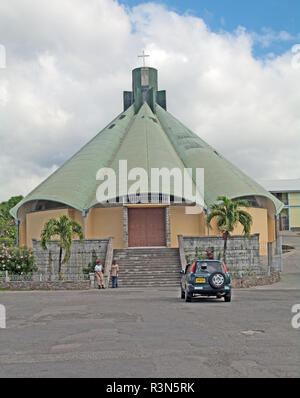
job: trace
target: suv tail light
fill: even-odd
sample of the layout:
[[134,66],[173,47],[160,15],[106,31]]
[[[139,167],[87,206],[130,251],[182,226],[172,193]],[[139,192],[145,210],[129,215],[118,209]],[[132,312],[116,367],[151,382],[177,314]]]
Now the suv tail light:
[[226,266],[224,262],[222,264],[224,268],[226,273],[228,273],[227,267]]
[[191,269],[191,273],[195,273],[196,263],[197,262],[194,262]]

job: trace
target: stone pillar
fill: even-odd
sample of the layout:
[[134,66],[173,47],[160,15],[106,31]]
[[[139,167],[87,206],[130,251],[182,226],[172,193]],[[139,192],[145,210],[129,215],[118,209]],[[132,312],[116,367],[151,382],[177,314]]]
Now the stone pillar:
[[183,237],[182,235],[178,235],[179,252],[180,256],[181,266],[182,270],[186,270],[187,263],[185,254],[184,243]]
[[90,281],[90,287],[93,288],[95,287],[95,275],[94,273],[90,273],[89,275]]
[[124,248],[127,249],[128,247],[128,208],[127,206],[123,206],[123,236]]
[[165,220],[166,238],[166,245],[169,249],[171,246],[171,241],[170,224],[170,206],[167,206],[165,209]]
[[83,233],[85,239],[86,237],[86,217],[87,213],[84,211],[82,211],[83,223]]
[[279,220],[279,215],[275,215],[275,225],[276,241],[276,254],[279,254],[279,240],[280,236],[279,231],[280,233],[279,228],[280,227]]
[[280,264],[279,266],[280,272],[283,272],[283,263],[282,248],[283,240],[282,236],[279,236],[277,243],[277,247],[279,258]]
[[270,242],[268,244],[268,266],[273,272],[273,244],[274,243]]
[[[210,236],[210,227],[208,224],[207,227],[208,236]],[[210,213],[210,209],[208,209],[204,212],[206,212],[206,216],[208,216]],[[206,220],[205,221],[206,223]]]
[[290,205],[291,207],[290,202],[291,204],[290,197],[290,193],[288,193],[288,230],[291,231],[291,209]]
[[20,245],[20,221],[18,220],[16,220],[16,247],[19,247]]

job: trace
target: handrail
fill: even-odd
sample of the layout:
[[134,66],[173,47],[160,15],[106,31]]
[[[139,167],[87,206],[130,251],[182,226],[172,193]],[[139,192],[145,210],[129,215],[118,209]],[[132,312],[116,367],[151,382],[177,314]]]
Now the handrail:
[[183,236],[182,235],[178,235],[179,251],[180,257],[180,261],[182,270],[185,270],[187,265],[186,256],[185,257],[184,243]]

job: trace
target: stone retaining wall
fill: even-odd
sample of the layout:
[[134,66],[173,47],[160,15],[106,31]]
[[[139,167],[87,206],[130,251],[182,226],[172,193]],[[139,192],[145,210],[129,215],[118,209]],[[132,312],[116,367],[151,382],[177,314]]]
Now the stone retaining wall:
[[[89,263],[93,263],[93,259],[100,259],[103,265],[105,263],[107,250],[109,239],[86,239],[82,244],[78,240],[74,240],[71,249],[71,255],[68,264],[62,264],[62,273],[69,276],[82,274],[82,269],[88,267]],[[36,264],[40,269],[39,271],[41,274],[54,275],[58,273],[59,248],[54,240],[47,244],[48,250],[43,250],[40,245],[40,241],[33,239],[33,252],[36,260]]]
[[[226,259],[227,259],[228,268],[242,270],[253,268],[251,269],[259,268],[260,262],[260,252],[259,233],[246,238],[243,236],[233,236],[228,239]],[[215,258],[219,252],[223,253],[224,241],[222,237],[215,236],[207,237],[196,236],[192,237],[182,236],[183,242],[184,252],[186,256],[190,256],[192,260],[195,255],[195,251],[196,247],[206,249],[214,248]]]
[[258,286],[263,286],[275,284],[275,283],[280,282],[281,278],[279,270],[278,272],[271,273],[269,276],[244,276],[241,278],[232,278],[232,282],[231,285],[233,289],[244,288],[248,288]]
[[[4,280],[0,281],[0,288],[12,290],[87,290],[94,287],[93,280],[89,281],[62,281],[48,282],[26,281],[17,281],[5,282]],[[245,276],[241,278],[232,278],[232,282],[231,284],[233,289],[244,288],[248,288],[252,287],[259,286],[271,285],[280,281],[281,279],[280,272],[275,272],[268,276]]]
[[48,282],[26,281],[19,281],[1,282],[0,280],[0,288],[12,290],[85,290],[90,289],[90,281],[62,281]]

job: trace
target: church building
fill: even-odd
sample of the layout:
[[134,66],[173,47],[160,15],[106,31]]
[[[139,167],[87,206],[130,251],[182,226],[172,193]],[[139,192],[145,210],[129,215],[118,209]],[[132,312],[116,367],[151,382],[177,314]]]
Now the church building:
[[[252,234],[259,233],[261,242],[273,242],[276,238],[276,219],[283,207],[282,203],[270,193],[220,154],[167,111],[166,92],[158,89],[157,69],[149,67],[140,67],[132,70],[132,91],[123,92],[124,110],[91,140],[21,201],[11,212],[17,221],[19,236],[19,244],[32,247],[32,239],[40,239],[41,231],[48,220],[65,214],[82,225],[86,239],[99,239],[113,237],[115,250],[134,247],[178,247],[178,235],[189,236],[219,235],[216,227],[206,228],[206,217],[212,204],[216,202],[218,196],[226,196],[231,199],[245,198],[250,202],[251,206],[248,210],[253,217]],[[204,185],[202,202],[193,201],[192,197],[185,196],[172,182],[169,196],[163,189],[152,192],[150,182],[147,190],[134,195],[128,189],[99,202],[97,195],[97,191],[101,182],[97,177],[99,170],[109,169],[114,171],[118,184],[124,183],[120,166],[125,160],[128,171],[136,168],[143,169],[150,177],[152,169],[166,169],[170,170],[204,169]],[[239,226],[234,234],[241,234],[242,230]],[[195,189],[195,177],[192,173],[191,178]]]

